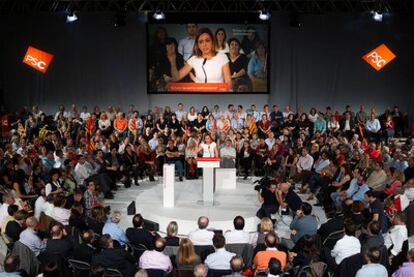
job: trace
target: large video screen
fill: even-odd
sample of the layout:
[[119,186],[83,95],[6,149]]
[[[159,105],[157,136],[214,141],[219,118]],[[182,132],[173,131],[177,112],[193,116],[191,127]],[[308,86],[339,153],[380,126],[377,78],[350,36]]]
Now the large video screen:
[[202,23],[198,22],[172,23],[166,22],[149,22],[147,29],[148,56],[147,60],[148,70],[148,93],[269,93],[269,23],[256,23],[252,24],[244,22],[239,24],[229,23]]

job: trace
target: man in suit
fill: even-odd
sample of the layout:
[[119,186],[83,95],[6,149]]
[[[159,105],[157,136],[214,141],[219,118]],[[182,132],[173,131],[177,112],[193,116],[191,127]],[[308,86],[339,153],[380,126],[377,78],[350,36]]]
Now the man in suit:
[[326,215],[328,219],[328,221],[322,224],[321,225],[317,232],[321,239],[321,241],[323,241],[332,233],[338,231],[343,230],[344,226],[344,220],[343,216],[339,215],[337,215],[335,210],[333,209],[329,209],[326,211]]
[[148,250],[153,250],[154,248],[154,241],[155,239],[152,233],[144,228],[144,219],[141,214],[135,214],[132,221],[134,227],[132,229],[131,227],[126,230],[126,236],[129,241],[130,242],[134,245],[136,246],[140,244],[146,246]]
[[127,248],[114,248],[113,241],[110,236],[105,234],[99,240],[99,246],[103,249],[100,253],[93,256],[92,259],[91,264],[96,265],[100,264],[106,268],[113,268],[118,270],[126,277],[132,277],[135,271],[136,267],[136,262],[135,257],[128,253]]
[[73,253],[73,258],[82,261],[89,263],[90,263],[93,255],[97,253],[96,249],[93,245],[93,244],[95,240],[95,235],[93,231],[91,230],[87,230],[82,233],[82,243],[75,247]]

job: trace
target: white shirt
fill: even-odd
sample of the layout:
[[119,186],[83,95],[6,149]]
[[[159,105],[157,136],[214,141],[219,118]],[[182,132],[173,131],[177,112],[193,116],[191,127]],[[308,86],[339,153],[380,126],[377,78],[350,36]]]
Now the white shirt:
[[84,121],[82,122],[86,122],[89,117],[90,117],[90,113],[88,112],[84,113],[86,112],[81,112],[80,114],[80,118]]
[[186,113],[183,109],[183,111],[177,110],[175,113],[178,121],[180,121],[185,117]]
[[306,170],[310,171],[312,168],[313,163],[314,161],[313,157],[309,154],[308,154],[304,157],[301,155],[298,161],[297,166],[297,167],[303,169],[301,170]]
[[90,175],[87,165],[86,161],[83,165],[79,163],[76,164],[74,171],[74,175],[76,179],[78,184],[83,185],[84,182]]
[[343,238],[337,241],[332,251],[331,250],[331,255],[334,259],[335,257],[335,263],[339,265],[342,261],[342,260],[355,254],[360,253],[361,247],[360,242],[356,237],[352,236],[345,235]]
[[233,231],[229,231],[224,234],[225,238],[226,244],[230,244],[247,243],[245,244],[250,243],[250,235],[249,233],[242,230],[235,230]]
[[402,250],[403,243],[407,240],[408,240],[408,232],[406,226],[407,225],[394,225],[384,236],[384,244],[387,248],[388,250],[391,246],[392,247],[391,254],[395,256],[397,256]]
[[54,207],[51,212],[50,217],[51,217],[55,220],[64,225],[69,225],[69,218],[71,214],[70,210],[58,207]]
[[211,142],[210,144],[205,144],[204,142],[200,144],[201,149],[202,147],[203,153],[203,157],[213,157],[215,156],[215,152],[216,144],[215,142]]
[[276,139],[275,141],[275,138],[271,139],[270,138],[266,138],[265,141],[266,145],[268,146],[268,150],[270,151],[275,143]]
[[230,262],[231,258],[235,256],[237,254],[230,252],[227,251],[223,248],[219,248],[221,249],[216,249],[216,252],[211,254],[206,257],[205,263],[210,269],[223,270],[230,270]]
[[39,196],[35,202],[35,208],[34,215],[37,219],[38,220],[40,219],[40,215],[44,210],[46,201],[44,197],[43,196]]
[[375,133],[379,131],[381,128],[381,126],[379,120],[375,118],[374,120],[367,120],[366,123],[366,129],[371,132],[375,132]]
[[9,204],[4,203],[4,204],[1,205],[0,210],[0,226],[1,226],[4,220],[8,215],[9,217],[8,210]]
[[214,234],[214,232],[206,230],[207,229],[198,229],[189,233],[188,238],[192,241],[194,245],[212,245],[212,241]]
[[178,51],[183,57],[186,62],[193,54],[193,49],[195,41],[195,39],[190,37],[186,37],[186,38],[181,39],[178,44]]
[[203,59],[202,57],[193,56],[186,62],[194,69],[195,73],[196,83],[205,83],[207,80],[207,83],[223,83],[224,81],[222,67],[229,62],[228,58],[225,54],[221,53],[217,53],[214,57],[208,60]]

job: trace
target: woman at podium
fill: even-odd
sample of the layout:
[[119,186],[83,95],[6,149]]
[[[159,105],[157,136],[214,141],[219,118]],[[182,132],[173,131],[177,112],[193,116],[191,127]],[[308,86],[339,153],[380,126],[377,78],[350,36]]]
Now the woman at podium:
[[202,157],[211,158],[217,158],[218,156],[218,151],[216,143],[214,142],[209,134],[206,134],[204,137],[203,142],[200,144],[199,149],[199,153],[200,151],[202,153]]

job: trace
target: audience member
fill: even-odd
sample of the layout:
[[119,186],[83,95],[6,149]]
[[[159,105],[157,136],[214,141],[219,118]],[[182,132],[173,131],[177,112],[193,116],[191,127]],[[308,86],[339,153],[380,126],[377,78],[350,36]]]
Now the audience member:
[[209,221],[208,217],[204,216],[200,216],[198,220],[198,229],[197,229],[193,231],[188,235],[189,239],[193,242],[194,245],[212,245],[213,243],[214,232],[207,230],[208,225]]
[[270,232],[266,235],[265,240],[266,250],[262,251],[259,251],[254,258],[253,263],[254,267],[256,271],[261,270],[266,270],[268,266],[269,261],[271,258],[275,258],[279,260],[281,263],[281,268],[284,269],[286,265],[287,260],[287,256],[285,252],[279,251],[276,247],[277,242],[278,244],[278,239],[275,233]]
[[356,227],[353,223],[347,220],[345,223],[345,236],[341,239],[337,241],[334,247],[331,252],[331,256],[335,259],[336,264],[338,265],[346,258],[358,253],[360,253],[361,247],[360,241],[355,237]]
[[301,237],[306,234],[311,236],[316,234],[318,226],[315,216],[311,215],[312,211],[312,206],[308,203],[304,202],[306,203],[302,203],[301,209],[296,211],[296,216],[293,220],[290,225],[292,237],[295,244]]
[[243,217],[241,216],[236,216],[233,221],[234,229],[233,231],[229,231],[225,233],[225,237],[227,245],[228,244],[237,244],[250,243],[250,233],[246,232],[243,230],[245,226],[245,221]]
[[124,246],[128,241],[127,237],[126,237],[125,233],[119,225],[119,223],[121,219],[121,213],[118,211],[113,211],[110,216],[108,220],[105,224],[102,231],[103,234],[109,234],[113,240],[118,242],[121,246]]
[[155,269],[162,270],[166,272],[171,272],[173,268],[172,265],[171,261],[169,257],[163,253],[164,249],[165,249],[166,243],[165,239],[161,238],[158,238],[155,242],[155,246],[154,250],[148,250],[144,252],[141,256],[139,260],[139,267],[145,269]]
[[221,234],[215,234],[213,238],[213,245],[215,249],[215,253],[208,255],[205,261],[205,263],[208,267],[209,269],[220,270],[229,270],[230,268],[230,261],[232,257],[236,256],[236,254],[230,252],[225,249],[225,244],[226,242],[224,236]]
[[147,249],[151,250],[154,249],[154,236],[149,231],[144,228],[144,219],[141,214],[135,214],[132,220],[133,227],[128,228],[126,231],[126,236],[129,242],[136,246],[140,244],[144,245]]
[[374,247],[369,249],[368,250],[365,255],[366,264],[362,266],[362,268],[357,271],[356,277],[388,277],[388,273],[386,268],[382,265],[380,264],[381,256],[381,252],[379,248]]

